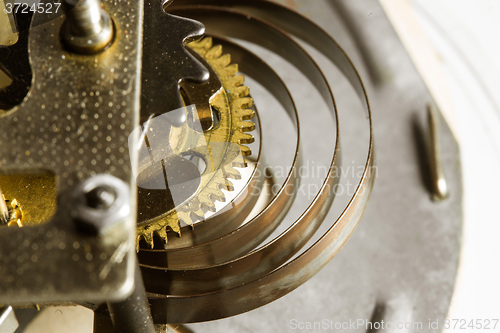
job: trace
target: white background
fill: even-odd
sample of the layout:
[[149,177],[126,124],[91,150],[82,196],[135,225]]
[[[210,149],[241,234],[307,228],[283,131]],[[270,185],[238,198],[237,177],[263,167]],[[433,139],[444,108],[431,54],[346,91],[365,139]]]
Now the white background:
[[500,178],[500,0],[412,0],[418,19],[437,54],[444,69],[444,75],[448,88],[455,128],[460,143],[464,176],[464,227],[462,257],[458,279],[449,318],[483,319],[500,317]]

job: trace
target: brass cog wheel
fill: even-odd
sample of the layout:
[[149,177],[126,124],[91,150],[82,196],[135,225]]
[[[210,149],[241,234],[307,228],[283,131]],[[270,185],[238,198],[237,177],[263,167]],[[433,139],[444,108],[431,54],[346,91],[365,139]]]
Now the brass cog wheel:
[[231,55],[223,54],[222,45],[213,45],[212,37],[206,37],[199,41],[189,43],[188,47],[201,56],[216,74],[222,86],[210,99],[210,106],[218,115],[218,123],[201,135],[193,135],[194,131],[189,128],[188,122],[179,127],[173,127],[170,137],[170,143],[175,153],[180,155],[188,152],[202,158],[206,164],[206,168],[201,174],[200,185],[194,195],[179,206],[158,217],[139,224],[137,228],[137,248],[139,252],[139,243],[142,238],[152,249],[154,245],[153,239],[156,234],[166,243],[168,230],[181,234],[180,221],[193,227],[195,222],[203,220],[206,212],[215,212],[215,201],[225,201],[225,196],[221,189],[234,190],[230,179],[241,179],[240,172],[234,167],[246,167],[244,156],[252,155],[249,147],[245,145],[254,142],[254,137],[248,133],[255,129],[255,123],[251,121],[255,113],[252,109],[253,101],[249,94],[249,88],[243,85],[244,81],[244,75],[238,75],[238,64],[231,64]]
[[9,210],[9,218],[6,224],[9,227],[23,227],[23,222],[22,222],[24,215],[24,213],[21,206],[15,198],[11,201],[6,199],[4,195],[3,194],[0,196],[0,200],[4,200],[6,203]]

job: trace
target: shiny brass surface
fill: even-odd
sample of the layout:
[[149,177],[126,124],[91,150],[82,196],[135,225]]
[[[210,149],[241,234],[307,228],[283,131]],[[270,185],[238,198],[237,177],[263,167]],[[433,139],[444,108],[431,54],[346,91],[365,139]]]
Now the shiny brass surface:
[[[10,194],[4,185],[2,189],[7,199],[16,199],[23,209],[25,222],[23,228],[0,228],[0,268],[3,278],[0,288],[1,303],[17,305],[21,304],[85,300],[97,301],[122,299],[128,295],[133,285],[133,266],[135,259],[136,198],[135,193],[126,199],[132,211],[121,228],[105,239],[81,231],[74,223],[75,203],[72,193],[81,182],[97,174],[105,173],[124,180],[131,188],[136,188],[132,162],[136,161],[135,144],[128,145],[128,137],[138,124],[141,69],[143,0],[103,0],[102,5],[113,19],[118,32],[112,45],[103,52],[90,56],[71,53],[63,46],[59,37],[64,18],[58,13],[35,14],[20,33],[17,44],[0,49],[3,69],[22,69],[26,63],[32,76],[27,80],[18,80],[20,87],[12,85],[1,91],[3,101],[17,91],[29,90],[10,104],[7,112],[0,112],[0,167],[2,175],[21,174],[46,170],[54,174],[57,182],[57,206],[55,195],[36,191],[38,208],[18,194]],[[35,227],[27,227],[28,220],[39,224]],[[12,75],[17,79],[17,71],[4,71]]]
[[[296,43],[288,33],[298,36],[311,43],[337,66],[351,83],[366,108],[366,118],[370,134],[367,146],[366,165],[351,201],[326,233],[314,244],[294,259],[290,260],[307,242],[324,220],[334,197],[340,163],[340,139],[338,131],[329,172],[311,205],[286,231],[258,249],[254,249],[259,243],[254,240],[272,230],[281,220],[293,200],[294,187],[287,187],[287,195],[279,195],[254,219],[226,236],[197,246],[170,251],[152,250],[144,252],[144,257],[151,256],[151,265],[143,265],[142,269],[156,323],[173,322],[194,322],[218,319],[238,314],[266,304],[286,294],[306,281],[324,266],[341,248],[355,229],[365,209],[375,177],[373,170],[374,157],[370,109],[363,84],[356,70],[349,59],[335,41],[307,19],[282,7],[266,1],[212,1],[208,6],[205,2],[187,0],[173,4],[169,8],[177,14],[202,21],[211,35],[231,37],[241,39],[259,44],[282,56],[303,73],[318,90],[335,118],[336,109],[331,90],[321,70],[303,48]],[[268,88],[267,80],[279,85],[271,88],[289,114],[293,116],[293,101],[289,101],[272,72],[262,66],[251,73],[252,65],[256,64],[247,53],[240,53],[241,57],[251,64],[244,71]],[[297,179],[294,170],[300,163],[298,148],[291,173],[284,185],[294,184]],[[235,55],[236,47],[229,52]]]
[[28,226],[39,225],[48,222],[56,212],[57,202],[57,195],[56,180],[54,175],[50,173],[45,173],[8,174],[0,174],[0,187],[7,202],[10,214],[9,225]]
[[[245,254],[266,239],[280,224],[290,208],[296,195],[300,180],[297,170],[301,164],[300,142],[301,138],[297,109],[290,93],[277,74],[262,60],[235,44],[221,38],[217,38],[217,43],[223,45],[225,50],[229,50],[232,57],[238,60],[245,60],[244,72],[258,80],[279,99],[297,132],[293,140],[295,144],[292,164],[281,188],[260,212],[244,225],[237,224],[231,229],[223,229],[224,233],[217,237],[183,247],[179,246],[168,251],[143,249],[139,254],[140,262],[144,265],[143,273],[147,275],[151,273],[149,265],[169,268],[168,274],[172,281],[177,280],[174,276],[179,272],[187,269],[204,268],[229,261]],[[231,215],[236,212],[232,210],[227,213],[232,219],[239,218]],[[226,227],[230,227],[233,223],[229,223]],[[164,279],[160,277],[159,284]]]
[[[207,211],[215,211],[215,201],[225,201],[225,196],[221,189],[230,190],[234,189],[230,179],[241,179],[240,173],[235,167],[245,167],[246,163],[243,157],[251,154],[250,148],[245,145],[254,142],[254,137],[248,133],[255,129],[255,123],[250,121],[254,116],[254,112],[250,107],[254,104],[249,95],[249,88],[243,85],[244,77],[238,74],[238,64],[231,64],[231,58],[229,54],[223,54],[221,45],[212,45],[212,38],[208,37],[198,42],[190,42],[189,47],[206,61],[217,77],[209,79],[209,84],[200,84],[197,91],[195,84],[184,88],[185,105],[197,99],[196,94],[202,93],[204,88],[211,89],[210,80],[220,81],[221,87],[207,100],[201,105],[201,109],[211,109],[217,116],[218,121],[214,126],[200,135],[192,129],[187,121],[182,125],[171,129],[169,144],[177,155],[190,154],[201,157],[206,165],[205,171],[201,172],[200,184],[194,195],[180,206],[170,210],[158,216],[139,221],[137,232],[137,249],[140,249],[139,241],[144,240],[152,249],[154,245],[154,235],[160,236],[166,243],[169,230],[181,235],[180,221],[190,226],[203,219]],[[139,216],[144,215],[141,211],[156,203],[139,205]]]
[[14,18],[12,14],[7,13],[5,4],[5,0],[0,0],[0,46],[5,46],[12,45],[16,43],[18,39],[18,34],[15,30]]

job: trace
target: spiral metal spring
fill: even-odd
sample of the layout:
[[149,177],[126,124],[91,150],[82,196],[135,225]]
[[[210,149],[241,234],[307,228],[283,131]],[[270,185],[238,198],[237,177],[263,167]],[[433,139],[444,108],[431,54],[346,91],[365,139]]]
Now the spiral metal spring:
[[[233,316],[256,308],[276,300],[306,282],[336,255],[355,229],[366,207],[374,180],[374,147],[372,135],[371,113],[365,89],[357,71],[341,47],[321,28],[301,15],[277,4],[261,0],[213,0],[209,2],[198,0],[179,0],[168,8],[170,13],[199,20],[206,26],[207,32],[240,66],[240,70],[253,78],[273,94],[287,112],[297,132],[293,163],[281,188],[263,210],[245,223],[234,224],[234,217],[221,221],[217,232],[201,239],[186,238],[178,242],[173,242],[164,249],[140,249],[139,260],[155,323],[183,323],[207,321]],[[270,236],[282,222],[293,203],[300,180],[297,170],[300,166],[301,157],[298,113],[292,96],[280,77],[261,59],[237,43],[235,39],[257,44],[279,55],[291,63],[308,78],[321,95],[334,118],[337,130],[328,173],[310,205],[284,232],[261,247],[256,248]],[[332,91],[323,71],[296,39],[304,41],[321,53],[341,71],[359,97],[366,112],[364,118],[369,124],[369,138],[365,143],[367,150],[362,174],[359,179],[354,193],[340,215],[309,248],[303,249],[325,220],[334,199],[334,190],[340,179],[341,126]],[[208,219],[196,227],[195,233],[212,223]]]

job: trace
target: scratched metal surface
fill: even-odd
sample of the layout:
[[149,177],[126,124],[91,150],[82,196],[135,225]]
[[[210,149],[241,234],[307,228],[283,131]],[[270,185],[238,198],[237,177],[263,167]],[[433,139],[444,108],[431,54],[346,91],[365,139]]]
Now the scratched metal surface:
[[[378,176],[369,206],[357,230],[339,254],[316,276],[292,293],[262,308],[231,318],[206,323],[187,325],[196,332],[283,332],[332,330],[346,332],[367,332],[367,321],[377,322],[408,323],[410,327],[397,332],[440,332],[441,328],[429,327],[429,319],[441,321],[446,317],[455,283],[461,240],[462,216],[462,190],[459,148],[447,125],[442,120],[440,127],[443,164],[451,195],[445,202],[432,202],[429,187],[429,168],[426,152],[427,137],[426,106],[432,99],[378,3],[374,0],[352,1],[328,1],[282,0],[281,3],[295,8],[322,26],[343,46],[359,69],[366,83],[373,110]],[[335,329],[335,325],[359,320],[364,324]],[[287,84],[300,86],[302,82],[287,78]],[[321,327],[305,327],[319,321]]]
[[[0,115],[0,172],[35,172],[41,169],[56,174],[58,188],[57,211],[50,223],[30,228],[2,228],[0,235],[0,270],[2,277],[0,284],[0,301],[11,304],[53,301],[101,300],[124,297],[132,286],[135,254],[134,240],[135,217],[133,213],[114,236],[101,239],[78,231],[71,215],[74,206],[72,193],[78,183],[97,173],[108,173],[120,178],[135,189],[127,147],[128,137],[138,122],[139,72],[142,1],[129,0],[103,1],[119,31],[114,44],[105,52],[95,57],[73,55],[63,50],[58,36],[63,17],[56,15],[50,21],[43,15],[36,15],[32,27],[29,44],[34,78],[32,88],[22,104]],[[135,212],[135,195],[131,195],[131,209]],[[44,20],[49,22],[38,26],[38,20]]]

